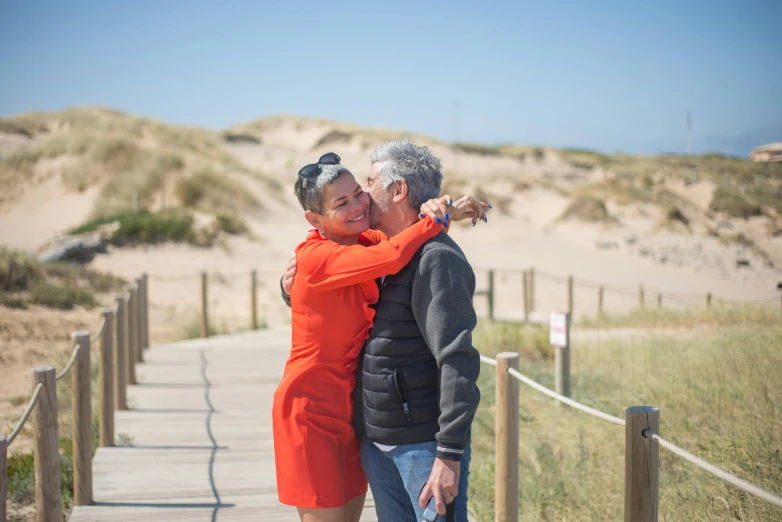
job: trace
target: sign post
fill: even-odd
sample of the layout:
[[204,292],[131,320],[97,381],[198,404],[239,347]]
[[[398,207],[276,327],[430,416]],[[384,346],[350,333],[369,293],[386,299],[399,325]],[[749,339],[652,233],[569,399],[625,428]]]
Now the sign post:
[[570,398],[570,349],[569,345],[570,337],[569,333],[571,317],[569,313],[553,313],[550,318],[550,344],[554,348],[555,356],[555,391],[560,394]]

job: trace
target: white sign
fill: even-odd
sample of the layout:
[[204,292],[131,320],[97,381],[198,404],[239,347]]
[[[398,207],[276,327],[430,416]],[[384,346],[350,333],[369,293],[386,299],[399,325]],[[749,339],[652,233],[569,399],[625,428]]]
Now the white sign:
[[564,313],[553,313],[550,318],[550,345],[562,348],[567,348],[568,344],[568,314]]

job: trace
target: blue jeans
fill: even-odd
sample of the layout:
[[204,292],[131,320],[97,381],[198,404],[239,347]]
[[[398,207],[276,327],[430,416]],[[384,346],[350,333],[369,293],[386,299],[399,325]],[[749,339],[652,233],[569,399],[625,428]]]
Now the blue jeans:
[[[428,481],[436,455],[437,441],[402,445],[388,452],[384,452],[371,441],[361,440],[361,462],[374,498],[379,522],[421,522],[424,509],[419,507],[418,499],[424,484]],[[467,495],[470,457],[470,448],[468,445],[461,460],[460,477],[457,495],[454,500],[456,522],[468,522],[467,509]]]

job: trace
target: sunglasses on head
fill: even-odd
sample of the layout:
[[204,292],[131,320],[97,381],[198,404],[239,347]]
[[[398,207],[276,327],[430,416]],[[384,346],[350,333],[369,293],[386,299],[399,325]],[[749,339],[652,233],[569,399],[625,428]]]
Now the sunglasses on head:
[[321,156],[317,163],[307,165],[298,172],[298,176],[307,179],[317,178],[322,173],[322,165],[338,165],[341,160],[340,156],[335,153],[331,152]]

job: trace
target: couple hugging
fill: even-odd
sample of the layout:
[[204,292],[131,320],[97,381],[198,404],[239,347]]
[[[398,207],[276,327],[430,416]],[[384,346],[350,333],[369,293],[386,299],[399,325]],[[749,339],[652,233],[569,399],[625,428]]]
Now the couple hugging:
[[370,174],[363,188],[333,152],[300,170],[294,189],[307,220],[314,228],[298,246],[281,282],[283,297],[292,311],[292,346],[283,377],[274,395],[273,428],[278,492],[281,503],[297,507],[302,522],[359,522],[369,483],[380,522],[416,522],[433,519],[466,522],[471,426],[481,396],[477,386],[480,357],[471,340],[476,318],[472,303],[476,278],[464,254],[447,233],[452,220],[484,220],[488,204],[464,196],[455,201],[440,195],[442,180],[439,161],[429,149],[406,141],[387,142],[372,153]]

